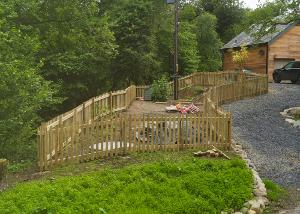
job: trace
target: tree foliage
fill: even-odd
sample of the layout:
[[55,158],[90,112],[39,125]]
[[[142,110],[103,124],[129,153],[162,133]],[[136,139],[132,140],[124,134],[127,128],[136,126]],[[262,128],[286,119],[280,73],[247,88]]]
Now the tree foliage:
[[247,18],[243,21],[243,25],[245,30],[253,30],[255,27],[255,34],[254,36],[258,39],[268,34],[273,33],[276,29],[276,24],[287,24],[295,21],[300,18],[300,1],[296,0],[277,0],[273,1],[267,1],[262,4],[260,4],[258,8],[252,11],[247,12],[246,15]]
[[207,13],[205,13],[197,18],[196,22],[197,24],[197,28],[196,26],[197,31],[196,33],[198,45],[198,50],[200,58],[200,62],[199,69],[201,71],[217,71],[220,67],[222,62],[221,61],[220,49],[222,45],[222,43],[216,31],[216,26],[217,20],[215,16]]
[[30,158],[35,155],[33,147],[32,137],[35,135],[35,129],[39,120],[38,112],[43,108],[59,101],[53,97],[56,90],[50,87],[50,82],[45,81],[39,74],[42,63],[37,60],[38,53],[41,48],[37,31],[31,27],[23,25],[10,21],[16,18],[16,15],[12,9],[11,5],[2,1],[0,4],[0,49],[1,51],[0,60],[0,135],[1,139],[0,144],[0,156],[7,158],[21,160],[19,159]]
[[133,0],[129,1],[122,1],[111,14],[112,20],[113,31],[115,35],[119,53],[113,63],[112,78],[118,76],[123,81],[114,81],[113,84],[114,88],[123,87],[130,84],[141,84],[150,83],[157,71],[160,64],[157,58],[157,51],[155,33],[155,12],[153,3],[149,0]]
[[242,22],[243,19],[245,15],[245,10],[243,7],[243,2],[239,0],[197,0],[196,3],[199,13],[209,13],[216,16],[217,20],[216,27],[216,29],[219,35],[223,42],[227,42],[231,40],[239,31],[240,30],[239,26]]
[[[131,84],[151,84],[157,77],[166,76],[166,81],[171,79],[173,72],[174,47],[173,43],[174,27],[174,5],[169,5],[163,0],[17,0],[1,0],[0,5],[0,105],[0,155],[14,159],[28,158],[28,154],[34,154],[32,148],[36,130],[41,121],[47,120],[58,114],[68,111],[89,98],[110,90],[123,88]],[[241,31],[256,23],[266,28],[277,20],[279,15],[285,21],[295,20],[299,15],[299,1],[293,0],[277,0],[263,4],[254,11],[243,8],[242,2],[238,0],[180,0],[179,47],[179,75],[184,75],[197,71],[218,71],[221,67],[221,58],[219,50],[223,43],[228,41]]]

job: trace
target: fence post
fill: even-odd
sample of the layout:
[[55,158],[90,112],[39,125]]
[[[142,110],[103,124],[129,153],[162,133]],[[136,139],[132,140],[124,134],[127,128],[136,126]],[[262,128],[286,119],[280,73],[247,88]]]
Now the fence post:
[[129,88],[125,89],[124,100],[126,110],[128,106],[128,90],[127,89]]
[[85,113],[86,105],[84,101],[82,109],[82,121],[84,125],[86,121]]
[[42,123],[40,127],[38,129],[38,161],[38,165],[41,172],[45,170],[46,161],[45,163],[44,161],[46,160],[45,155],[45,143],[44,139],[45,133],[45,127],[47,126],[46,123]]
[[227,144],[228,144],[227,146],[230,151],[232,139],[232,118],[231,113],[229,113],[227,114],[228,122],[228,133],[227,137],[228,135]]
[[[63,161],[63,136],[64,138],[63,133],[64,133],[63,122],[63,117],[61,114],[59,117],[59,123],[58,127],[59,131],[58,129],[59,136],[57,144],[58,142],[58,154],[54,154],[61,157],[60,158],[59,164],[60,162],[60,165]],[[51,150],[50,153],[51,155]],[[60,151],[60,156],[59,154]]]
[[247,97],[246,96],[247,91],[246,90],[246,77],[245,73],[242,73],[242,78],[243,92],[243,98]]
[[133,89],[133,93],[134,97],[133,95],[133,100],[136,100],[137,96],[137,90],[136,92],[137,88],[136,85],[134,85]]
[[178,151],[179,151],[183,148],[182,141],[183,143],[182,138],[182,129],[181,131],[182,127],[182,116],[180,113],[178,116],[178,143],[177,141],[178,145]]
[[1,184],[3,180],[6,184],[7,182],[7,173],[8,169],[7,171],[8,164],[8,160],[4,159],[0,159],[0,184]]
[[76,107],[73,111],[73,120],[72,127],[71,138],[72,150],[71,155],[72,153],[72,159],[75,163],[75,161],[77,158],[78,154],[76,153],[77,151],[76,139],[76,135],[78,131],[77,126],[77,109]]
[[94,121],[95,117],[95,99],[93,96],[92,100],[91,109],[91,113],[92,123]]
[[112,91],[108,94],[110,95],[109,98],[109,110],[112,115],[113,112],[113,102],[112,95],[113,97],[112,92]]

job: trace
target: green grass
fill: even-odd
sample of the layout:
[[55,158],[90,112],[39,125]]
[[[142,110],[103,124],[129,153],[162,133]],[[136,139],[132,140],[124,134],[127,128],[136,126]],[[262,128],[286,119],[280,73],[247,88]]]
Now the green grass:
[[[251,198],[252,186],[252,172],[247,168],[242,160],[234,158],[231,160],[194,158],[190,153],[152,154],[147,158],[127,166],[120,165],[116,168],[110,166],[96,172],[90,172],[75,176],[59,177],[53,180],[47,179],[18,185],[14,188],[6,192],[0,193],[0,206],[1,214],[10,213],[121,213],[194,213],[219,213],[223,210],[237,209],[241,208],[244,202]],[[61,169],[73,170],[66,167]],[[59,170],[53,173],[59,174]]]
[[285,194],[285,190],[278,185],[271,181],[272,180],[264,179],[263,181],[267,190],[267,196],[270,200],[274,202],[278,202],[283,196]]

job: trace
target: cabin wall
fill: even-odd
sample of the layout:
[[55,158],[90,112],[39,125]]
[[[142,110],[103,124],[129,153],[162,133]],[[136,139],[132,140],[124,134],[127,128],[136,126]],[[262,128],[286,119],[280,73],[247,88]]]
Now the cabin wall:
[[[266,69],[267,55],[267,49],[266,44],[265,46],[255,47],[249,48],[248,51],[249,53],[247,61],[246,59],[245,69],[249,69],[253,72],[262,74],[266,74],[267,68]],[[232,60],[232,50],[226,50],[224,54],[223,55],[223,69],[224,71],[231,70],[238,70],[238,66],[233,63]]]
[[294,60],[299,61],[300,59],[300,24],[297,24],[299,25],[293,27],[286,32],[280,37],[269,45],[268,69],[269,80],[270,79],[272,79],[272,74],[275,68],[276,68],[275,65],[278,65],[283,64],[279,62],[286,62]]

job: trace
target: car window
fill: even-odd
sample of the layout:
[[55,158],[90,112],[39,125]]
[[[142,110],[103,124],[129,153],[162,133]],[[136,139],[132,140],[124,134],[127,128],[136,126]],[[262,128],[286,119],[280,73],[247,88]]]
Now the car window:
[[297,62],[293,63],[292,69],[293,68],[300,68],[300,62]]
[[289,63],[283,68],[288,69],[292,68],[293,64],[291,61],[290,63]]

